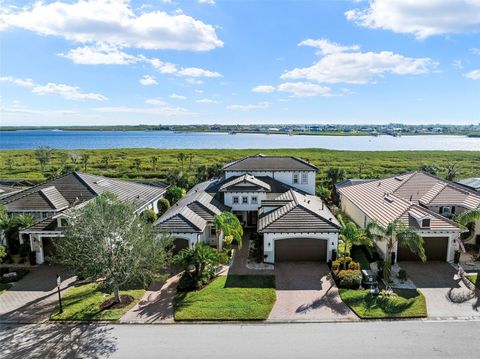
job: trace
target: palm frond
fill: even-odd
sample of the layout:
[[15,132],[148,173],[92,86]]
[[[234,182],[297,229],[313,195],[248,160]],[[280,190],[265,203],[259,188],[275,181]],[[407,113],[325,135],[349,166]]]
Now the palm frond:
[[456,217],[456,222],[463,226],[467,226],[468,224],[473,223],[477,221],[480,221],[480,210],[476,209],[478,210],[471,210],[463,213]]

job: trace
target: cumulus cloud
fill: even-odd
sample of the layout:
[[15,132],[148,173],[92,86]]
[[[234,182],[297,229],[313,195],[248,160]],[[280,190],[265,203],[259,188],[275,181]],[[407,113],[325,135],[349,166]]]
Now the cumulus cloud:
[[212,78],[219,77],[223,76],[220,73],[199,68],[193,67],[189,67],[187,68],[183,68],[179,70],[176,74],[179,76],[192,77],[203,77]]
[[289,93],[296,97],[310,97],[319,95],[326,96],[330,96],[330,88],[322,86],[316,84],[301,82],[286,82],[288,83],[283,83],[278,86],[278,91],[283,92]]
[[72,86],[64,84],[51,83],[51,82],[44,85],[35,84],[32,79],[23,79],[11,77],[0,77],[0,82],[9,82],[22,87],[29,88],[31,92],[38,95],[42,95],[55,94],[60,96],[68,100],[85,101],[83,100],[104,101],[108,99],[105,96],[97,93],[91,93],[81,92],[80,88],[76,86]]
[[356,51],[360,49],[359,45],[344,46],[326,39],[307,39],[299,43],[299,46],[306,46],[313,47],[319,49],[319,53],[324,55],[342,52],[352,51]]
[[213,5],[215,4],[215,0],[198,0],[198,3],[202,4],[206,4]]
[[480,1],[476,0],[426,0],[422,1],[416,0],[371,0],[366,8],[354,9],[346,12],[345,14],[348,20],[352,21],[361,26],[376,29],[381,29],[390,30],[397,33],[405,33],[412,34],[418,39],[424,39],[436,35],[452,33],[462,33],[480,30]]
[[146,105],[147,104],[159,106],[168,106],[168,103],[163,100],[162,98],[153,98],[145,100]]
[[66,53],[61,53],[58,55],[69,59],[76,64],[93,65],[98,65],[102,64],[109,65],[125,65],[137,62],[140,58],[126,53],[113,46],[104,43],[100,43],[93,46],[87,46],[75,48],[70,50]]
[[[389,73],[399,75],[416,75],[428,73],[436,67],[438,64],[429,58],[416,58],[408,57],[388,51],[374,52],[363,52],[357,51],[359,45],[348,46],[344,46],[322,39],[315,43],[323,55],[320,60],[309,67],[293,69],[282,74],[281,78],[285,80],[292,80],[305,79],[322,83],[339,83],[362,84],[368,83],[377,78]],[[312,46],[314,40],[309,40],[309,46]],[[300,45],[305,46],[306,42],[301,42]]]
[[260,85],[253,88],[252,91],[258,93],[271,93],[275,91],[275,87],[270,85]]
[[145,75],[139,80],[140,84],[141,84],[145,86],[157,85],[158,83],[154,77],[149,75]]
[[469,72],[465,74],[464,73],[464,77],[472,80],[480,80],[480,69],[478,69]]
[[205,104],[217,104],[222,102],[218,100],[214,100],[207,98],[204,98],[196,100],[196,103]]
[[180,95],[173,93],[169,96],[169,97],[173,99],[181,100],[185,100],[186,98],[186,96]]
[[251,104],[236,104],[228,105],[226,108],[230,110],[242,110],[242,111],[259,109],[263,108],[267,108],[271,106],[271,102],[257,102],[259,103]]
[[214,26],[205,23],[182,13],[169,14],[161,11],[154,11],[137,13],[127,0],[79,0],[72,3],[58,1],[50,3],[37,2],[30,7],[6,10],[2,14],[0,19],[1,29],[19,28],[31,31],[42,35],[62,37],[69,40],[81,43],[107,43],[121,48],[126,47],[132,48],[206,51],[223,46],[223,42],[218,39]]

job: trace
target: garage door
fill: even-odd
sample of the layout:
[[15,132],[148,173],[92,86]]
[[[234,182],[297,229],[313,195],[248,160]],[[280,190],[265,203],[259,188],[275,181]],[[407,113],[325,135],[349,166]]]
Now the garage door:
[[181,250],[189,247],[189,243],[187,239],[180,238],[176,238],[174,241],[173,255],[174,254],[176,254]]
[[326,262],[327,246],[327,240],[297,238],[290,239],[276,240],[275,243],[275,262],[298,261],[319,261]]
[[[424,238],[424,244],[425,252],[427,257],[427,261],[447,261],[448,237],[433,237],[431,238]],[[406,248],[399,247],[398,252],[398,261],[420,261],[420,258],[414,254]]]

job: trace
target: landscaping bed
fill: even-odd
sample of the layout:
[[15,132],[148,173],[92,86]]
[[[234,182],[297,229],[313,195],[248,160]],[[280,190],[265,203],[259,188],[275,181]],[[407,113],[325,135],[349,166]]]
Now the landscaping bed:
[[348,305],[360,318],[365,319],[407,318],[420,318],[427,317],[427,311],[425,296],[417,290],[407,289],[395,289],[394,292],[396,295],[386,298],[372,295],[369,290],[339,289],[340,296],[344,303]]
[[11,284],[7,283],[0,283],[0,295],[2,294],[11,287]]
[[225,321],[266,320],[276,300],[275,287],[275,280],[274,276],[242,276],[230,275],[228,276],[221,276],[205,287],[197,291],[177,293],[175,300],[175,320],[180,321],[210,321],[214,320]]
[[478,280],[478,274],[474,274],[472,275],[468,275],[466,276],[469,281],[473,283],[473,284],[477,286],[476,287],[480,289],[480,282]]
[[124,305],[120,304],[110,306],[107,304],[111,303],[112,295],[101,290],[98,283],[89,283],[72,287],[62,294],[63,313],[59,314],[59,308],[58,303],[51,316],[50,320],[117,320],[140,300],[145,292],[145,289],[138,289],[120,290],[121,298],[132,298]]

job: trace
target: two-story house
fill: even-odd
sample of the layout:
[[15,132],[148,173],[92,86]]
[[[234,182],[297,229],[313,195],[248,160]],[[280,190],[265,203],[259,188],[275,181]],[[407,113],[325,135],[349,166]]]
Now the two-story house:
[[35,252],[37,265],[43,263],[46,257],[54,252],[53,241],[63,237],[63,228],[68,218],[69,210],[83,204],[104,193],[111,193],[117,196],[120,200],[128,202],[134,205],[136,213],[140,213],[149,208],[158,214],[158,201],[164,196],[167,186],[158,184],[152,185],[120,180],[99,176],[75,172],[63,176],[29,188],[14,192],[0,199],[0,203],[4,205],[9,215],[26,214],[34,216],[37,220],[34,225],[20,232],[20,241],[30,243],[31,251]]
[[224,166],[222,178],[206,181],[196,186],[182,199],[157,220],[156,226],[174,235],[177,250],[201,242],[215,245],[217,241],[213,220],[216,215],[226,211],[234,212],[245,227],[258,232],[262,236],[265,262],[272,263],[280,261],[329,261],[332,257],[332,251],[337,249],[339,226],[334,216],[319,198],[315,196],[315,179],[317,168],[306,161],[293,157],[287,157],[258,155],[244,158]]

